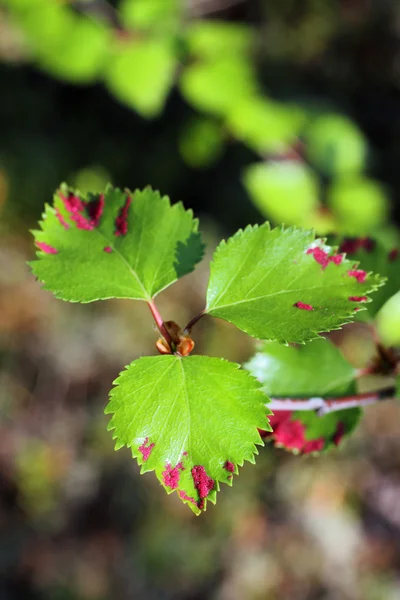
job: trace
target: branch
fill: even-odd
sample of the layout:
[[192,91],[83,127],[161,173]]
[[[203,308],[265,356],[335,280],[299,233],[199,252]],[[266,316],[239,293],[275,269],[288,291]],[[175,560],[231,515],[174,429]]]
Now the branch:
[[191,0],[189,4],[189,10],[190,16],[195,17],[202,17],[214,13],[224,11],[246,1],[247,0]]
[[356,407],[364,407],[381,401],[386,399],[390,399],[394,398],[396,392],[394,387],[390,387],[385,390],[381,390],[374,392],[335,398],[328,398],[316,397],[304,399],[282,398],[272,398],[268,406],[272,411],[307,411],[314,410],[321,416],[328,413]]

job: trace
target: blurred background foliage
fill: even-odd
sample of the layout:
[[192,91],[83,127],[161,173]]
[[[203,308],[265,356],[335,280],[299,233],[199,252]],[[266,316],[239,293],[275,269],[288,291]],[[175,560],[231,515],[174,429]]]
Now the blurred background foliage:
[[[400,5],[394,0],[227,0],[0,0],[0,289],[0,414],[0,598],[6,600],[210,599],[227,600],[397,600],[400,596],[400,409],[392,402],[369,408],[357,433],[341,449],[319,459],[301,458],[268,447],[261,450],[256,467],[246,465],[232,490],[222,491],[217,506],[196,520],[175,496],[165,496],[151,475],[140,478],[127,450],[115,453],[103,413],[109,388],[120,369],[141,354],[154,353],[155,334],[145,305],[118,300],[83,306],[56,301],[33,280],[24,264],[34,253],[29,230],[62,179],[84,191],[101,191],[107,181],[134,188],[150,184],[196,211],[209,246],[208,257],[220,238],[250,223],[264,221],[314,227],[320,235],[375,236],[380,242],[382,262],[398,243],[400,181]],[[198,351],[244,363],[254,352],[254,343],[227,323],[205,320],[199,323],[195,339]],[[184,279],[160,297],[161,314],[183,324],[203,307],[208,270],[206,259],[196,273]],[[370,332],[361,322],[331,336],[355,367],[362,367],[374,351]]]

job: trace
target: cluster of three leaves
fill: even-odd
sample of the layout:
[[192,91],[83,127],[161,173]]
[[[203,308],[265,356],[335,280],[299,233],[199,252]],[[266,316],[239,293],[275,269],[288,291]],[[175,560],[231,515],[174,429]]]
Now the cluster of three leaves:
[[[258,430],[268,430],[268,398],[259,381],[238,365],[221,359],[202,356],[180,356],[142,357],[132,362],[116,381],[106,412],[113,414],[108,428],[113,429],[117,447],[127,445],[142,466],[142,473],[153,469],[168,493],[176,490],[196,514],[206,507],[207,500],[215,501],[220,482],[231,484],[233,475],[246,459],[253,463],[258,444],[262,443]],[[180,277],[192,271],[204,253],[197,221],[180,203],[171,206],[169,200],[149,188],[131,193],[109,187],[104,194],[86,198],[62,185],[54,199],[54,206],[46,206],[40,230],[34,232],[39,258],[31,264],[33,272],[56,297],[70,301],[86,302],[111,298],[129,298],[152,302],[154,297]],[[266,223],[261,226],[249,227],[219,245],[213,257],[205,313],[231,322],[254,337],[283,343],[302,342],[316,337],[319,332],[334,329],[351,320],[355,310],[380,283],[379,277],[368,273],[362,278],[354,276],[354,265],[315,238],[313,233],[297,229],[272,229]]]

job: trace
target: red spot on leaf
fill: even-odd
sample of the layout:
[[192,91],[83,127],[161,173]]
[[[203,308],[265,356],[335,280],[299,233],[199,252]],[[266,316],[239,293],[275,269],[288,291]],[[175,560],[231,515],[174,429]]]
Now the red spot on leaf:
[[350,277],[354,277],[358,282],[363,283],[365,280],[367,275],[366,271],[358,269],[354,270],[351,270],[347,272]]
[[198,465],[192,468],[191,472],[195,487],[199,495],[199,500],[197,504],[200,509],[203,509],[204,505],[204,499],[207,497],[214,487],[215,483],[214,480],[207,475],[204,466]]
[[344,255],[342,254],[336,254],[330,257],[329,258],[329,262],[333,262],[334,264],[339,265],[343,262],[344,258]]
[[180,473],[181,470],[185,470],[183,465],[180,461],[173,469],[172,465],[167,463],[165,470],[162,474],[164,485],[172,489],[176,489],[179,485]]
[[399,250],[396,248],[394,248],[389,252],[388,257],[389,261],[393,262],[394,261],[398,258]]
[[320,436],[320,438],[312,440],[307,441],[304,446],[302,450],[303,455],[304,454],[309,454],[315,452],[319,452],[324,449],[325,442],[324,438]]
[[313,307],[310,305],[302,302],[298,302],[293,305],[293,306],[302,310],[311,311],[313,310]]
[[58,252],[58,250],[51,246],[43,242],[40,242],[36,241],[36,246],[41,250],[47,254],[57,254]]
[[186,451],[184,451],[183,454],[183,456],[186,456],[184,457],[188,456],[188,452]]
[[306,254],[312,254],[314,258],[322,267],[324,270],[331,262],[337,265],[341,264],[344,258],[343,254],[336,254],[331,256],[319,246],[315,246],[317,247],[309,248],[306,252]]
[[121,209],[119,214],[115,221],[116,228],[115,235],[118,236],[122,235],[126,235],[128,228],[128,210],[130,206],[132,201],[131,197],[127,197],[124,205]]
[[226,461],[224,465],[224,469],[230,472],[230,473],[234,473],[235,469],[235,465],[231,462],[230,461]]
[[147,461],[155,445],[155,443],[150,443],[152,444],[147,445],[149,440],[147,436],[143,443],[138,449],[141,453],[143,457],[143,461]]
[[329,258],[328,253],[323,250],[318,246],[311,248],[307,250],[306,254],[312,254],[315,260],[321,265],[323,269],[326,268],[329,263]]
[[104,252],[109,253],[111,253],[113,251],[112,247],[108,246],[104,247]]
[[344,423],[340,421],[337,425],[337,427],[335,432],[332,438],[333,443],[337,446],[339,445],[342,439],[345,432],[345,428]]
[[348,299],[353,302],[363,302],[367,301],[367,297],[365,296],[350,296]]
[[180,490],[178,490],[178,493],[181,499],[185,501],[192,502],[190,503],[196,504],[196,503],[195,499],[187,495],[184,491]]
[[65,220],[63,216],[57,208],[55,212],[57,218],[62,226],[66,229],[69,229],[69,225],[68,224]]

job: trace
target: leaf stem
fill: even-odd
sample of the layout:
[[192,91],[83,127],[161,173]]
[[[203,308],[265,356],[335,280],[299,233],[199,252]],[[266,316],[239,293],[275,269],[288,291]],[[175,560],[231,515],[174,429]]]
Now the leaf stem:
[[194,325],[206,314],[205,311],[207,309],[203,309],[200,313],[198,313],[195,317],[191,319],[187,325],[185,326],[184,331],[190,332]]
[[330,413],[356,407],[364,407],[381,401],[387,399],[393,399],[395,396],[395,388],[391,387],[384,390],[380,390],[375,392],[366,393],[334,398],[328,398],[316,397],[303,399],[283,398],[271,398],[271,402],[267,405],[273,412],[286,410],[293,411],[308,411],[312,410],[317,412],[320,416]]
[[162,336],[171,347],[172,341],[171,337],[166,328],[163,320],[155,304],[154,300],[148,300],[147,302],[157,327]]

